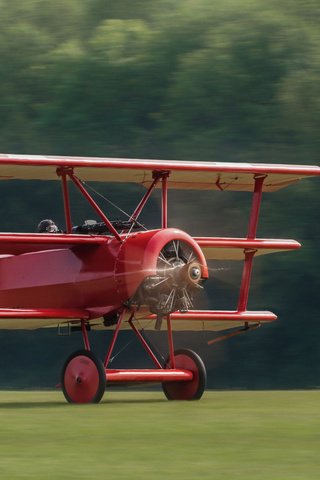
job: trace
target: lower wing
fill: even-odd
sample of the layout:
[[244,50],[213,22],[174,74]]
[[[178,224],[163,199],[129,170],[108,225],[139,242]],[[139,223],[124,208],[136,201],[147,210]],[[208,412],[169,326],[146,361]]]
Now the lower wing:
[[89,318],[89,314],[86,310],[76,309],[16,309],[0,308],[0,329],[8,329],[12,330],[16,329],[31,330],[46,327],[55,326],[60,323],[76,321]]

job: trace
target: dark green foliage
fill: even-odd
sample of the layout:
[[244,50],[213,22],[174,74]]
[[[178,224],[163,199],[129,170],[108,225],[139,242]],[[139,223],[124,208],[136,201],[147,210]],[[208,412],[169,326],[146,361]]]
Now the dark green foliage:
[[315,3],[304,9],[271,2],[199,1],[182,2],[170,0],[129,2],[73,1],[51,3],[46,0],[13,1],[1,0],[0,54],[1,146],[3,151],[24,151],[64,154],[80,153],[135,156],[214,159],[267,160],[301,162],[306,155],[309,161],[315,161],[319,152],[318,128],[319,120],[319,82],[318,59],[320,44],[317,26],[311,19],[310,8],[319,16],[319,9]]
[[[181,158],[203,160],[293,163],[311,164],[319,162],[320,86],[319,56],[320,52],[319,20],[320,8],[317,1],[293,2],[234,0],[142,0],[136,1],[68,0],[52,2],[48,0],[0,0],[0,151],[13,153],[140,157],[145,158]],[[250,307],[274,310],[280,319],[278,323],[215,348],[207,347],[202,335],[178,339],[178,348],[197,346],[208,366],[210,387],[306,387],[318,385],[320,357],[318,350],[319,282],[318,239],[319,183],[311,181],[265,197],[259,233],[261,237],[293,237],[305,244],[300,252],[265,257],[256,261]],[[198,235],[246,235],[243,213],[248,214],[250,202],[247,194],[171,193],[170,223]],[[0,381],[4,386],[52,385],[54,376],[59,377],[56,352],[61,352],[61,339],[49,341],[47,332],[34,334],[1,333],[5,363],[9,347],[13,371],[2,369]],[[59,186],[43,183],[1,182],[1,230],[33,231],[41,218],[52,217],[62,226],[63,220]],[[232,263],[226,266],[214,266],[212,287],[206,300],[208,308],[233,308],[236,304],[240,274],[239,266]],[[126,199],[122,200],[124,188],[98,187],[126,210],[132,211],[132,197],[137,201],[142,192],[126,186]],[[93,214],[72,192],[77,207],[73,217],[77,223]],[[23,338],[27,341],[28,375],[21,368],[21,360],[15,353]],[[158,199],[143,220],[151,228]],[[33,339],[45,342],[37,350],[30,346]]]

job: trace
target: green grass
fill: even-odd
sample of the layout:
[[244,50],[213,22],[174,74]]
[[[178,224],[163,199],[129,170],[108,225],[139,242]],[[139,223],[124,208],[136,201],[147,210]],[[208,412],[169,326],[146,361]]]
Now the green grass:
[[87,479],[159,479],[163,480],[180,479],[205,479],[226,480],[233,479],[311,480],[320,478],[320,391],[214,392],[207,392],[201,400],[196,402],[168,402],[161,393],[147,392],[107,392],[100,405],[66,405],[61,392],[0,392],[0,478],[5,480],[24,479]]

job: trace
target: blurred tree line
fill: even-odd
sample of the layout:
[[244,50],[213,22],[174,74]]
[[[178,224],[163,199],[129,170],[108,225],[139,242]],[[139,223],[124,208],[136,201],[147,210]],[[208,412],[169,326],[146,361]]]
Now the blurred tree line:
[[243,160],[316,162],[319,154],[320,86],[319,69],[320,47],[319,27],[320,7],[316,0],[295,1],[205,0],[120,0],[116,2],[108,0],[58,0],[54,3],[44,0],[0,0],[0,87],[1,109],[0,137],[2,151],[62,154],[118,155],[218,160]]
[[[317,164],[320,150],[318,128],[320,121],[320,6],[317,0],[292,1],[234,0],[61,0],[0,0],[0,151],[7,153],[107,156],[201,160]],[[274,309],[282,319],[276,324],[210,349],[199,335],[188,339],[188,347],[195,340],[210,370],[210,387],[317,387],[320,372],[319,333],[319,262],[317,258],[319,193],[317,181],[308,181],[265,198],[259,236],[296,238],[304,243],[305,248],[297,253],[281,254],[257,260],[250,308]],[[49,333],[35,332],[31,334],[2,332],[2,363],[12,362],[12,368],[0,373],[0,384],[8,386],[51,385],[57,364],[63,360],[55,352],[69,352],[71,344],[49,337]],[[171,223],[199,235],[246,235],[242,217],[249,207],[249,198],[244,193],[240,200],[232,194],[217,196],[196,192],[186,208],[186,196],[172,192]],[[3,230],[32,230],[38,220],[56,212],[54,186],[3,182],[0,186],[2,198],[0,209]],[[206,300],[212,308],[217,308],[216,299],[226,308],[231,308],[238,292],[231,274],[239,269],[233,265],[217,269],[217,285]],[[28,353],[32,367],[27,374],[22,369],[22,342],[30,342]],[[124,190],[106,186],[106,191],[124,202],[123,208],[130,208],[130,201],[122,198]],[[41,370],[43,356],[52,358],[47,370]]]

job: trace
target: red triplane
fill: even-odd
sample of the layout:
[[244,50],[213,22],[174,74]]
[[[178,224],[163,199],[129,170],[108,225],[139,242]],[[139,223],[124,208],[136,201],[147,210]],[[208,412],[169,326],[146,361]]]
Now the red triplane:
[[[65,232],[43,233],[0,233],[0,329],[32,329],[62,324],[81,328],[85,348],[74,353],[66,360],[61,377],[62,388],[67,401],[74,403],[100,402],[107,384],[135,382],[160,382],[168,399],[190,400],[200,398],[205,388],[206,378],[205,368],[199,356],[190,350],[175,350],[172,330],[231,330],[214,341],[255,328],[262,323],[276,320],[276,315],[266,311],[248,311],[247,306],[253,260],[256,255],[299,248],[300,244],[293,240],[257,239],[256,235],[262,192],[272,192],[296,182],[301,178],[320,175],[320,167],[314,166],[275,165],[98,158],[0,155],[0,179],[47,180],[60,180],[62,187],[65,216]],[[192,237],[183,231],[167,227],[167,188],[229,191],[253,191],[247,238]],[[193,298],[208,275],[206,259],[243,259],[243,270],[237,308],[230,311],[193,310]],[[147,188],[141,200],[126,221],[111,221],[90,195],[86,181],[136,183]],[[123,328],[132,330],[154,363],[154,369],[111,369],[110,362],[119,332]],[[100,222],[88,221],[77,227],[73,227],[69,191],[70,181],[75,185],[100,217]],[[138,220],[155,187],[162,190],[161,228],[147,231]],[[95,327],[113,330],[104,363],[90,351],[88,330]],[[167,329],[169,357],[164,364],[160,361],[143,334],[143,330],[151,328],[161,330]]]

